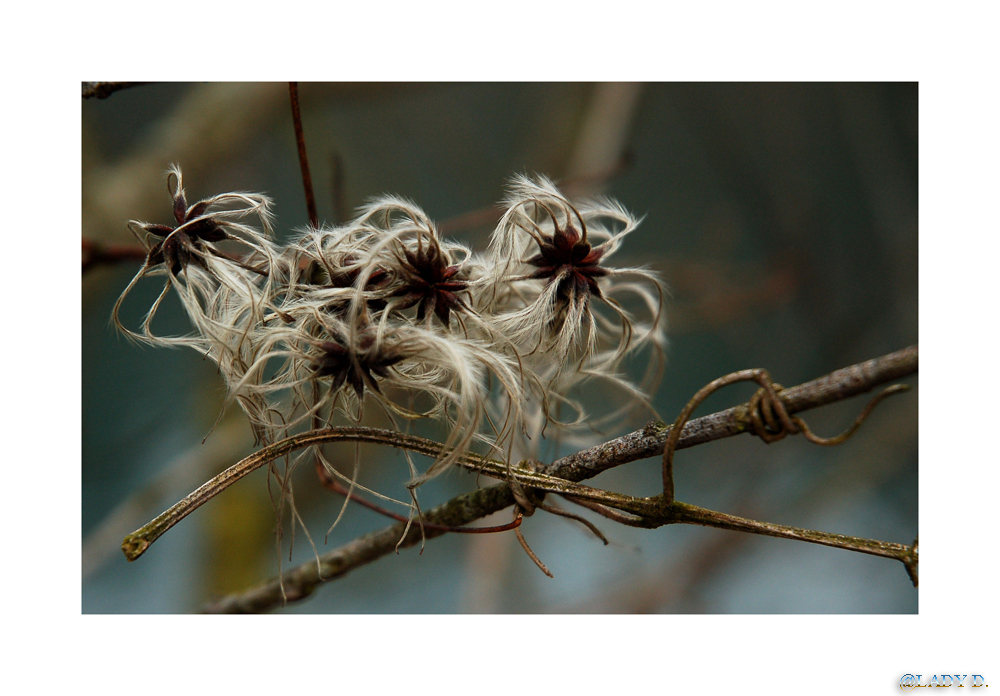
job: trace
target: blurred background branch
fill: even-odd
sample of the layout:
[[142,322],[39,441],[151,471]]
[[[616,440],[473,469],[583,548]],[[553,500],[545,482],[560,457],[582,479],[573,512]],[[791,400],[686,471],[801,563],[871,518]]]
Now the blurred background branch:
[[82,97],[85,99],[95,98],[100,99],[105,99],[117,91],[150,83],[144,82],[82,82]]

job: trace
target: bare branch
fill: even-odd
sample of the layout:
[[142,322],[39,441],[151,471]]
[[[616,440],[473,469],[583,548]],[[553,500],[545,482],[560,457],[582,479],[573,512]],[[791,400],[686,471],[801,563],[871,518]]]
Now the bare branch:
[[[337,578],[356,568],[393,552],[404,533],[407,525],[399,523],[363,536],[329,553],[320,556],[319,565],[313,560],[284,573],[283,580],[285,601],[297,601],[310,595],[319,584]],[[446,526],[458,527],[514,504],[514,497],[509,487],[504,484],[481,489],[457,497],[425,514],[424,519],[436,526],[424,530],[423,538],[429,539],[445,534],[439,527]],[[203,611],[210,613],[251,613],[263,611],[283,603],[281,582],[274,579],[244,593],[229,596],[203,607]],[[421,543],[421,532],[415,523],[399,544],[400,549]]]
[[[400,542],[406,526],[400,523],[357,539],[319,558],[319,564],[309,561],[285,573],[280,584],[277,578],[240,594],[231,595],[202,607],[205,612],[260,612],[281,604],[283,583],[285,601],[294,601],[310,595],[318,584],[338,577],[397,549],[418,543],[422,537],[415,524]],[[664,506],[656,499],[632,499],[607,492],[602,498],[587,496],[590,501],[607,502],[640,516],[640,527],[676,523],[697,524],[813,542],[901,560],[916,585],[917,545],[907,546],[758,522],[679,503]],[[911,347],[830,373],[824,377],[781,391],[779,397],[788,413],[796,413],[862,394],[886,383],[918,372],[918,347]],[[644,429],[538,467],[541,478],[578,482],[625,463],[662,454],[671,428],[661,423],[652,423]],[[459,496],[427,513],[423,519],[440,526],[462,526],[516,503],[509,484],[501,484]],[[750,407],[748,403],[687,422],[677,443],[677,450],[751,431]],[[433,538],[446,532],[437,529],[427,529],[424,538]],[[534,487],[522,474],[527,470],[518,468],[516,480]]]
[[[877,358],[844,368],[819,378],[781,391],[780,398],[788,413],[795,413],[823,406],[868,392],[881,385],[917,372],[919,348],[915,345]],[[634,461],[662,455],[671,428],[663,423],[651,423],[643,429],[558,460],[541,471],[559,478],[576,481],[595,476],[600,472]],[[752,431],[749,402],[729,409],[689,421],[684,427],[677,445],[678,450]]]
[[770,523],[751,520],[682,503],[675,503],[671,505],[673,513],[668,523],[686,523],[798,540],[894,559],[903,562],[909,573],[911,566],[916,567],[917,551],[916,544],[911,546],[798,528]]

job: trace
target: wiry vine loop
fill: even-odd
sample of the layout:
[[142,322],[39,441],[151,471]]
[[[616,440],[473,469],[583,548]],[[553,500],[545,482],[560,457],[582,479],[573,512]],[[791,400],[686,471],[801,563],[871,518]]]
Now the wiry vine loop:
[[[799,417],[789,415],[782,401],[773,401],[769,391],[763,388],[758,390],[751,399],[749,405],[751,432],[768,444],[779,441],[787,436],[801,433],[812,443],[823,446],[835,446],[843,443],[853,435],[867,418],[878,403],[889,396],[909,390],[909,386],[900,384],[889,386],[877,395],[868,403],[863,411],[847,429],[839,435],[827,438],[820,437],[813,433],[804,420]],[[780,396],[784,388],[779,384],[773,383],[774,392]]]
[[669,505],[674,501],[673,458],[684,425],[690,418],[694,411],[709,395],[728,385],[742,381],[756,381],[762,386],[750,400],[748,411],[748,430],[768,444],[779,441],[788,435],[801,433],[812,443],[825,446],[834,446],[842,443],[854,434],[878,403],[886,397],[908,390],[909,386],[899,384],[890,386],[873,398],[849,428],[839,435],[829,438],[822,438],[812,432],[803,419],[789,414],[780,396],[784,389],[781,385],[774,382],[766,370],[757,368],[735,372],[712,381],[695,394],[682,410],[672,427],[663,452],[663,468],[664,504]]
[[[800,420],[789,415],[780,400],[774,401],[765,389],[761,387],[750,400],[749,411],[752,433],[768,444],[779,441],[789,435],[801,432]],[[775,393],[780,394],[783,388],[780,384],[774,382],[773,386]]]
[[[779,402],[775,387],[766,369],[750,369],[729,374],[714,380],[700,389],[684,407],[672,426],[664,448],[662,469],[663,485],[663,503],[669,506],[674,500],[673,459],[684,425],[690,418],[696,408],[710,395],[725,386],[742,381],[757,381],[770,396],[773,402]],[[786,412],[782,410],[779,415],[784,414],[783,425],[789,430],[795,428]]]
[[878,394],[870,401],[862,412],[846,430],[837,436],[826,438],[819,437],[812,432],[801,418],[795,417],[796,422],[802,431],[803,435],[812,443],[824,446],[833,446],[841,444],[852,436],[867,418],[875,407],[884,399],[895,394],[904,392],[910,389],[909,385],[897,384],[888,387]]

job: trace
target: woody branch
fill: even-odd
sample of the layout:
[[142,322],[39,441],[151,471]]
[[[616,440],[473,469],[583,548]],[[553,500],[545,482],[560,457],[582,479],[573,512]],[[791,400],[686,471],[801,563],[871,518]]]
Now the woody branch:
[[[400,548],[411,546],[446,533],[436,528],[425,529],[422,536],[418,526],[399,523],[366,535],[285,573],[281,579],[275,578],[245,592],[224,597],[203,607],[204,612],[258,612],[309,596],[317,587]],[[621,506],[646,513],[646,526],[675,523],[699,524],[806,541],[893,558],[903,562],[912,580],[916,581],[917,547],[804,530],[739,518],[677,502],[659,510],[646,499],[630,499],[619,495]],[[782,391],[779,397],[789,413],[797,413],[863,394],[881,385],[916,373],[918,368],[918,346],[913,346],[833,372],[824,376]],[[652,423],[640,430],[538,467],[534,473],[543,478],[560,479],[566,483],[583,481],[616,466],[661,454],[672,429],[663,423]],[[428,523],[444,526],[463,526],[515,504],[515,496],[507,482],[456,497],[423,515]],[[749,402],[687,422],[683,429],[676,449],[683,449],[752,431]],[[617,496],[601,491],[605,496]]]

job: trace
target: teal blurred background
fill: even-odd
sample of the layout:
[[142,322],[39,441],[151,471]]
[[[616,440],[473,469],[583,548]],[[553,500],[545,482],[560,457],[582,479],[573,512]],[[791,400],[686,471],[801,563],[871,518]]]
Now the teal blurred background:
[[[451,235],[484,250],[508,176],[516,172],[547,173],[574,194],[608,193],[645,220],[614,259],[618,265],[644,264],[660,272],[670,289],[668,370],[654,400],[659,417],[669,421],[700,386],[732,370],[766,366],[777,381],[789,386],[917,342],[917,84],[316,84],[302,83],[299,92],[321,220],[341,220],[366,198],[390,191],[413,199]],[[237,409],[230,409],[203,444],[222,407],[224,388],[212,365],[193,352],[131,346],[109,326],[111,308],[140,262],[91,269],[83,277],[83,612],[87,613],[192,612],[207,600],[270,579],[277,572],[274,520],[264,472],[252,474],[176,526],[135,563],[125,563],[120,539],[252,449],[251,432]],[[543,577],[510,535],[447,536],[357,569],[283,612],[419,613],[489,612],[916,613],[918,595],[898,562],[812,545],[690,526],[641,531],[593,518],[613,543],[606,548],[574,522],[540,513],[526,520],[522,531],[556,578]],[[126,221],[168,222],[171,210],[163,173],[171,161],[182,165],[189,201],[232,189],[263,192],[275,198],[280,235],[305,225],[306,217],[286,84],[151,84],[83,103],[83,236],[106,243],[131,243]],[[678,499],[761,520],[903,543],[917,536],[917,390],[883,403],[853,439],[838,448],[820,448],[794,437],[769,446],[747,436],[684,450],[676,461]],[[389,523],[359,506],[350,506],[324,548],[322,538],[341,507],[305,467],[296,480],[296,498],[320,553]],[[660,462],[653,460],[623,466],[591,481],[595,485],[635,495],[656,494]],[[398,455],[362,447],[366,484],[401,497],[405,466]],[[860,398],[805,415],[815,431],[828,436],[846,427],[866,402]],[[425,509],[476,486],[475,477],[455,471],[420,489]],[[123,315],[136,326],[161,287],[154,280],[138,287]],[[728,388],[701,406],[700,415],[747,400],[753,387]],[[165,307],[163,331],[187,330],[178,305]],[[313,552],[299,530],[292,563],[307,562]],[[639,421],[605,433],[608,439],[642,426]]]

